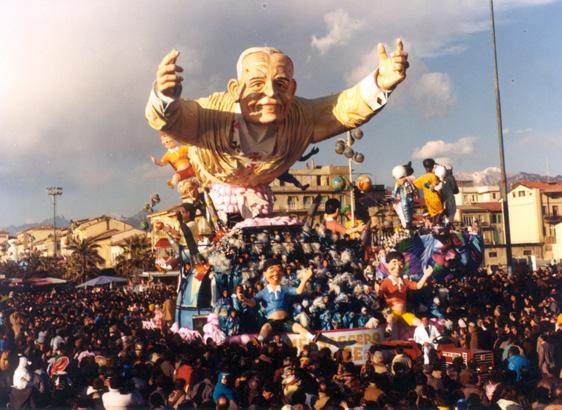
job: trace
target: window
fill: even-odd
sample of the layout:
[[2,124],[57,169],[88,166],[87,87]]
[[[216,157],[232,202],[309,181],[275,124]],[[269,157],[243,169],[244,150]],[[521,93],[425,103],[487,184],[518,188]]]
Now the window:
[[513,199],[514,198],[516,197],[516,193],[514,191],[512,194]]
[[317,186],[321,186],[322,185],[321,180],[321,176],[316,176],[316,184]]
[[528,256],[532,255],[533,254],[531,250],[524,250],[523,253],[523,255]]
[[558,216],[558,206],[553,206],[552,209],[552,215],[554,216]]
[[294,196],[288,196],[288,200],[287,201],[289,209],[295,209],[297,206],[297,198]]
[[493,258],[497,257],[497,252],[490,252],[492,251],[488,252],[488,257]]
[[492,199],[496,199],[497,198],[497,194],[496,193],[492,193]]
[[312,196],[304,196],[303,199],[303,205],[306,207],[310,206],[312,203]]
[[518,191],[518,197],[525,197],[526,194],[525,191]]

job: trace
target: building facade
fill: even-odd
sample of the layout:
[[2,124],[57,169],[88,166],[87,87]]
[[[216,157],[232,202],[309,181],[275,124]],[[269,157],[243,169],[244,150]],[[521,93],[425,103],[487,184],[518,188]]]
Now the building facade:
[[281,181],[277,179],[270,185],[275,197],[273,212],[276,214],[292,214],[298,216],[304,216],[313,204],[314,198],[318,195],[322,196],[319,212],[323,211],[326,200],[330,198],[335,198],[339,200],[343,207],[350,204],[350,193],[348,187],[334,186],[334,177],[339,177],[346,181],[350,172],[348,166],[336,166],[332,165],[324,166],[313,166],[301,169],[292,169],[289,171],[302,185],[309,185],[307,190],[303,190],[291,184]]

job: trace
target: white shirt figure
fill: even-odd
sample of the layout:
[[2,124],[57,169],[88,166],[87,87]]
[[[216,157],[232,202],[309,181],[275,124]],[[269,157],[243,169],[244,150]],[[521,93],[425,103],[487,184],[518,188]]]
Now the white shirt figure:
[[[429,344],[436,348],[437,346],[436,341],[441,338],[441,335],[437,328],[432,324],[425,318],[422,319],[422,324],[416,327],[414,334],[414,341],[421,345]],[[424,324],[425,321],[428,324]]]

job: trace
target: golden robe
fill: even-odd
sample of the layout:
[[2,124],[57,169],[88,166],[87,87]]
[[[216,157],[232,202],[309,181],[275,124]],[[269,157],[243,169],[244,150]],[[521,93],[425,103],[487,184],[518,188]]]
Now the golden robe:
[[154,106],[150,99],[146,107],[146,117],[151,127],[157,130],[163,130],[177,140],[190,145],[189,157],[198,177],[202,183],[223,183],[241,186],[253,186],[268,184],[288,170],[302,155],[309,144],[320,141],[361,125],[369,120],[386,102],[382,102],[374,111],[362,97],[359,84],[338,94],[311,100],[295,97],[284,119],[271,126],[276,127],[275,146],[272,154],[252,167],[247,167],[240,158],[240,147],[232,140],[236,103],[228,93],[215,93],[208,97],[196,100],[179,100],[176,107],[168,113],[161,113]]

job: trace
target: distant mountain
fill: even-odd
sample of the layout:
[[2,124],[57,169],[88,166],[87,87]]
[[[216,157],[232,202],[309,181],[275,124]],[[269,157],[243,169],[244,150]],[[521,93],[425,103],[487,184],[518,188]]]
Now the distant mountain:
[[[26,229],[33,227],[45,225],[52,226],[52,218],[40,222],[18,225],[12,225],[5,227],[0,228],[0,230],[4,230],[8,232],[12,235],[14,235]],[[115,216],[116,219],[119,219],[135,227],[140,229],[141,222],[145,220],[146,212],[142,210],[131,216]],[[66,228],[70,225],[70,221],[63,216],[56,216],[56,224],[57,228]]]
[[146,215],[146,211],[142,210],[131,216],[121,216],[119,219],[135,227],[136,228],[140,229],[141,222],[145,221]]
[[[15,225],[11,225],[7,227],[0,228],[0,230],[4,230],[8,232],[13,235],[24,230],[32,227],[45,225],[52,226],[53,222],[52,218],[46,219],[44,221],[36,223],[24,224],[16,226]],[[65,228],[69,226],[70,222],[63,216],[57,216],[55,221],[57,228],[61,228],[61,227]]]
[[[500,183],[501,179],[501,170],[497,167],[489,167],[483,170],[472,172],[459,172],[455,174],[456,180],[472,180],[475,186],[479,186],[496,185]],[[520,172],[513,174],[508,173],[507,177],[509,186],[515,183],[523,181],[561,182],[562,182],[562,175],[551,177],[533,173]]]

